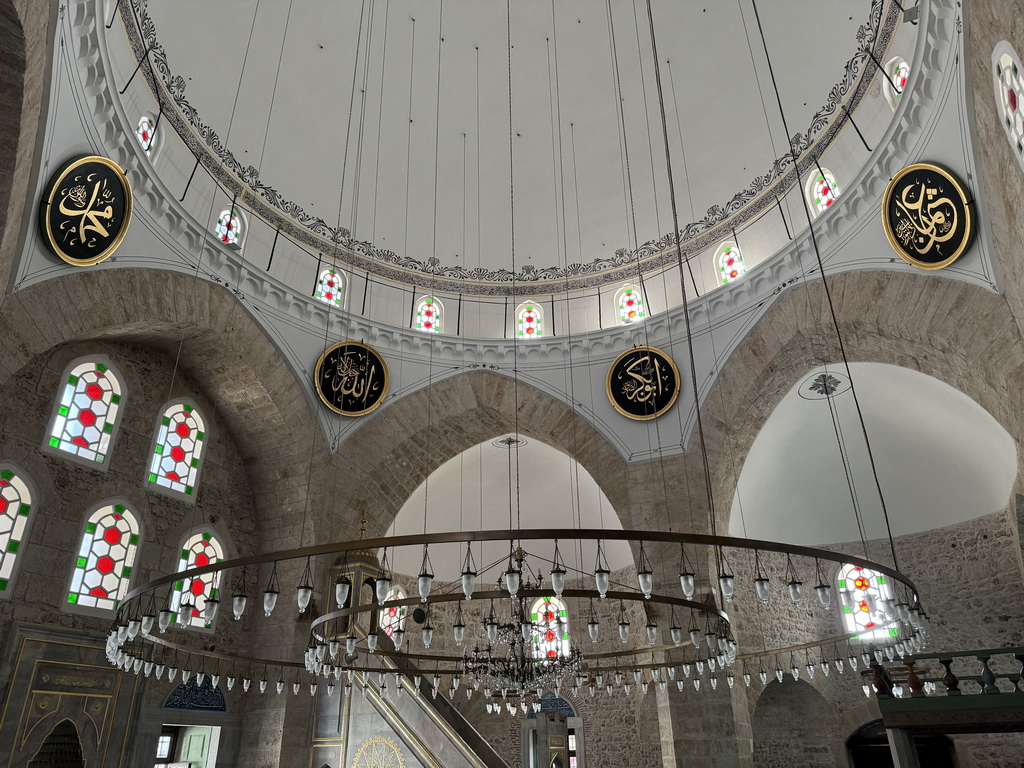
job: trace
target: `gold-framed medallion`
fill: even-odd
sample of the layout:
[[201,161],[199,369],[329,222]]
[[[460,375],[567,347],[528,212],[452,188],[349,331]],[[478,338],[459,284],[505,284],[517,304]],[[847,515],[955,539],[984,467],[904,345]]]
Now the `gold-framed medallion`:
[[91,155],[77,158],[67,163],[53,175],[44,192],[40,208],[40,226],[43,237],[50,249],[66,263],[76,266],[93,266],[112,256],[127,234],[133,210],[132,192],[130,184],[121,168],[109,158]]
[[973,240],[975,224],[972,212],[973,200],[954,173],[943,167],[932,163],[919,163],[905,167],[891,179],[883,195],[882,208],[882,223],[888,241],[899,256],[908,263],[921,269],[936,270],[949,266],[968,250]]
[[631,419],[644,421],[656,418],[671,408],[678,398],[680,387],[680,376],[675,363],[666,353],[653,347],[641,346],[630,349],[618,356],[609,369],[606,382],[606,390],[610,401],[617,412]]
[[314,380],[317,393],[323,403],[334,412],[346,416],[354,417],[369,414],[381,405],[388,392],[390,381],[388,368],[384,360],[373,347],[356,341],[342,341],[328,348],[319,358],[315,369]]

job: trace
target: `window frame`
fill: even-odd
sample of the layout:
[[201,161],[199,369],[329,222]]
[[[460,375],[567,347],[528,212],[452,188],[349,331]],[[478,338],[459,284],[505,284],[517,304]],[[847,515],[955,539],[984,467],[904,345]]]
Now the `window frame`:
[[862,632],[851,612],[847,615],[842,598],[842,592],[850,592],[854,590],[844,590],[839,584],[850,579],[848,574],[855,570],[864,570],[871,574],[871,589],[875,590],[879,599],[884,597],[882,588],[877,580],[880,575],[877,571],[845,563],[838,568],[834,577],[834,581],[839,599],[838,603],[840,619],[844,633],[858,633],[850,640],[865,644],[876,644],[882,641],[888,641],[894,637],[891,631],[893,627],[887,627],[888,621],[875,628],[866,628]]
[[82,518],[75,544],[75,548],[68,553],[72,559],[70,572],[64,583],[61,605],[64,612],[103,618],[115,616],[123,598],[116,598],[117,606],[109,609],[69,602],[68,597],[72,594],[78,557],[81,550],[87,527],[92,517],[100,510],[109,507],[123,506],[134,518],[137,528],[134,558],[128,567],[132,569],[124,587],[124,594],[130,590],[137,574],[137,568],[140,561],[140,551],[144,541],[145,528],[142,515],[136,505],[121,497],[109,497],[88,507]]
[[[420,333],[435,335],[441,335],[444,331],[444,322],[445,308],[442,302],[434,295],[423,295],[417,300],[415,308],[414,326],[413,329]],[[428,302],[434,303],[437,309],[435,329],[423,329],[416,326],[421,307]]]
[[[571,636],[568,607],[564,601],[555,595],[538,597],[530,606],[531,637],[530,650],[533,661],[541,663],[567,657],[571,654]],[[558,606],[560,611],[564,614],[564,621],[560,622],[557,613],[554,620],[555,625],[564,627],[563,636],[554,639],[558,646],[557,655],[553,657],[546,655],[535,655],[541,644],[534,639],[539,637],[549,623],[543,619],[536,621],[532,618],[540,613],[538,609],[548,603]],[[541,642],[550,642],[545,640],[541,637]]]
[[[169,399],[159,410],[152,433],[149,452],[147,456],[143,481],[146,490],[157,493],[166,497],[187,502],[194,506],[199,494],[199,484],[208,451],[208,445],[210,437],[210,429],[202,412],[193,399],[185,397]],[[168,410],[177,405],[190,405],[198,414],[199,418],[203,423],[203,438],[193,487],[193,493],[189,494],[163,486],[151,480],[153,458],[156,454],[156,447],[158,443],[163,418],[167,415]]]
[[815,165],[805,185],[805,199],[812,211],[814,219],[829,212],[834,206],[841,194],[835,175],[826,166],[820,166],[820,175],[831,182],[834,203],[821,208],[816,201],[814,189],[817,182],[816,178],[819,174],[819,166]]
[[520,320],[520,315],[525,312],[527,307],[532,307],[537,316],[539,321],[540,333],[533,336],[522,335],[522,340],[530,340],[543,338],[547,338],[546,333],[546,321],[543,308],[540,302],[532,300],[525,300],[516,307],[513,320],[513,333],[515,338],[520,338],[518,328]]
[[902,96],[907,90],[907,86],[898,92],[894,90],[892,82],[896,73],[902,65],[906,65],[908,71],[907,78],[907,85],[909,85],[909,78],[911,70],[909,64],[902,56],[896,55],[887,61],[883,70],[885,74],[882,79],[882,90],[885,98],[894,113],[902,100]]
[[[193,528],[179,538],[179,546],[175,552],[174,562],[172,574],[195,566],[190,566],[181,564],[181,554],[191,538],[208,532],[221,551],[221,562],[230,559],[226,539],[214,525],[202,525]],[[206,626],[204,617],[201,624],[193,624],[191,616],[188,623],[184,626],[175,621],[174,627],[185,630],[204,632],[214,634],[217,622],[221,619],[222,611],[218,610],[217,615],[210,626]],[[184,589],[184,585],[179,589],[176,584],[172,584],[171,597],[171,610],[177,615],[181,604],[180,600]],[[221,606],[230,609],[230,601],[223,598],[224,580],[224,573],[219,571],[215,574],[220,580],[218,584],[212,588],[217,590],[217,596],[221,601]]]
[[[1005,55],[1010,61],[1010,66],[1016,68],[1019,77],[1024,81],[1024,76],[1020,58],[1014,46],[1008,40],[1002,40],[994,47],[991,59],[993,71],[993,82],[994,94],[999,122],[1021,169],[1024,170],[1024,125],[1018,133],[1011,125],[1007,125],[1007,112],[1003,102],[1006,89],[1002,81],[1002,75],[1003,69],[1002,60]],[[1015,92],[1017,103],[1016,113],[1024,124],[1024,89],[1019,93]]]
[[[642,323],[648,318],[647,306],[643,290],[641,286],[633,283],[629,283],[621,286],[615,293],[613,297],[613,306],[618,325],[623,327],[627,327]],[[639,317],[632,319],[624,318],[621,313],[620,307],[622,298],[627,291],[633,291],[638,295],[639,303]]]
[[[104,472],[108,469],[122,421],[128,396],[128,389],[124,377],[116,366],[105,355],[88,355],[74,359],[66,366],[58,383],[58,390],[54,393],[52,407],[42,445],[43,452],[63,459],[84,467]],[[69,377],[75,368],[86,363],[102,364],[111,373],[120,385],[119,401],[112,421],[107,451],[104,455],[104,461],[100,462],[82,457],[77,453],[71,453],[56,446],[51,446],[50,441],[54,436],[55,423],[60,415],[61,399]]]
[[[389,639],[393,637],[393,628],[390,632],[383,624],[384,612],[388,603],[397,600],[403,600],[409,598],[402,586],[393,584],[389,590],[387,596],[384,601],[379,604],[377,612],[377,631],[382,631],[387,635]],[[398,628],[404,631],[405,627],[405,623],[408,617],[408,606],[398,606],[399,614],[397,621]]]
[[[733,284],[738,281],[746,275],[748,271],[742,249],[735,240],[725,240],[719,244],[715,251],[713,262],[716,273],[719,276],[717,286],[722,287]],[[730,247],[735,248],[737,253],[742,270],[736,277],[725,280],[721,276],[723,269],[721,263],[722,258],[725,256],[725,250]]]
[[[221,245],[234,251],[240,251],[244,248],[246,239],[249,231],[249,222],[246,214],[240,207],[236,200],[232,205],[222,209],[215,218],[212,224],[210,231]],[[239,222],[240,232],[237,242],[233,244],[225,241],[217,232],[216,228],[219,225],[220,219],[227,212],[233,213]]]
[[[150,114],[145,112],[140,114],[135,124],[133,134],[139,147],[144,155],[153,163],[159,151],[161,143],[158,139],[158,122],[152,118]],[[148,151],[139,135],[139,128],[143,120],[148,120],[153,130]]]
[[[324,305],[329,308],[341,310],[345,308],[345,303],[348,297],[348,281],[343,271],[336,265],[329,265],[320,270],[317,279],[313,297],[317,302]],[[338,293],[338,301],[331,300],[327,300],[317,294],[320,290],[323,284],[324,277],[330,273],[337,275],[339,283],[336,293]]]
[[[12,554],[15,555],[10,574],[6,577],[7,585],[6,589],[0,590],[0,600],[10,599],[23,559],[24,546],[28,540],[34,520],[37,515],[35,509],[38,504],[38,498],[36,486],[27,473],[14,463],[3,461],[0,464],[0,471],[10,471],[24,483],[28,492],[30,513],[24,516],[27,518],[22,535],[18,542],[18,550]],[[0,558],[6,553],[0,553]],[[4,580],[0,576],[0,581]]]

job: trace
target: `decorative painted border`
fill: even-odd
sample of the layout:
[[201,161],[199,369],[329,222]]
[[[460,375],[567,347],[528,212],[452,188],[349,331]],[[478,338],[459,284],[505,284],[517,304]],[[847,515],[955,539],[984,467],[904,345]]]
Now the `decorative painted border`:
[[163,115],[209,173],[244,206],[295,241],[315,249],[334,251],[339,261],[354,269],[366,270],[388,280],[408,284],[429,275],[435,291],[490,296],[524,296],[540,291],[553,294],[595,287],[634,278],[638,260],[645,272],[661,269],[675,262],[677,243],[685,259],[703,251],[735,229],[756,218],[787,192],[801,174],[811,168],[845,125],[846,119],[828,120],[841,108],[853,112],[871,86],[868,50],[886,51],[900,15],[898,5],[892,1],[883,15],[884,0],[873,0],[868,19],[857,31],[858,52],[846,63],[843,79],[830,90],[826,104],[815,113],[805,134],[798,133],[791,139],[798,161],[789,152],[776,160],[770,169],[722,205],[713,205],[702,220],[688,224],[679,234],[669,233],[634,250],[618,249],[613,257],[559,267],[536,268],[528,264],[515,274],[506,269],[492,270],[441,265],[437,258],[422,261],[352,239],[347,228],[333,228],[261,180],[258,171],[251,165],[243,167],[185,97],[185,80],[171,71],[164,48],[157,39],[155,24],[147,12],[148,0],[135,0],[120,4],[120,17],[137,62],[150,55],[152,66],[140,68],[159,104],[174,104],[178,110],[166,110]]

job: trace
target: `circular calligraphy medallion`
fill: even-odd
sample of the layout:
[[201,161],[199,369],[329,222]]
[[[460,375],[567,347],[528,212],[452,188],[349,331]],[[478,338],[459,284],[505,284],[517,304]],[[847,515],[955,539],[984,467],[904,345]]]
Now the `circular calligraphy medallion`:
[[933,164],[919,163],[907,167],[898,172],[889,183],[883,196],[882,219],[886,236],[897,254],[908,263],[921,269],[934,270],[948,266],[963,254],[970,246],[975,230],[971,209],[973,202],[955,175],[947,169]]
[[390,381],[387,365],[375,349],[367,345],[353,341],[345,341],[331,346],[319,358],[315,372],[315,383],[317,392],[322,401],[332,410],[342,415],[355,417],[370,413],[382,403],[387,393]]
[[606,385],[608,397],[616,411],[629,418],[637,420],[648,420],[656,418],[672,407],[678,397],[680,386],[679,372],[674,362],[667,354],[653,347],[640,346],[624,352],[614,361],[609,370]]
[[126,235],[132,214],[132,193],[130,184],[123,172],[112,160],[97,156],[87,156],[73,160],[55,173],[45,191],[41,202],[40,223],[43,236],[54,253],[67,263],[77,266],[91,266],[104,260],[114,253]]

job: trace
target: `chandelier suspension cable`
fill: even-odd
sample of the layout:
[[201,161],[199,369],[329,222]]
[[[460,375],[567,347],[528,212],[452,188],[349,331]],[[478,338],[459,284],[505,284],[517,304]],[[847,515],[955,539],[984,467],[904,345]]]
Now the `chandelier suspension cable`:
[[[846,348],[831,292],[826,277],[824,265],[813,224],[813,220],[806,197],[801,194],[802,206],[808,225],[809,235],[815,256],[837,343],[850,384],[851,393],[865,445],[868,460],[886,527],[889,546],[895,568],[899,572],[899,564],[887,506],[881,485],[861,405],[851,371]],[[787,122],[760,17],[756,0],[751,0],[760,37],[768,65],[768,69],[785,133],[790,136]],[[796,147],[790,137],[790,153],[793,158],[795,172],[797,176],[797,187],[800,188],[800,172]]]
[[373,34],[375,11],[375,0],[369,0],[369,10],[368,15],[365,52],[363,62],[362,80],[359,88],[360,94],[359,120],[357,132],[357,142],[355,164],[353,179],[352,202],[349,231],[351,237],[355,240],[360,198],[364,142],[364,133],[366,118],[366,106],[369,82],[370,61],[372,52]]

